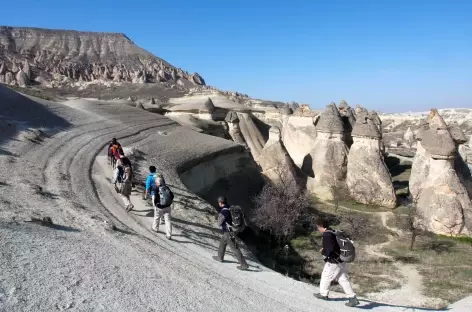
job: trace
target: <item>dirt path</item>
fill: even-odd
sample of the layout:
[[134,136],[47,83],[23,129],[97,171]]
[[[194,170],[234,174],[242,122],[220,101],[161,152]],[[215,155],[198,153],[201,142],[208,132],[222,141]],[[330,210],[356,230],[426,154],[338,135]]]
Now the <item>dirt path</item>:
[[368,298],[379,301],[388,302],[394,302],[397,304],[408,306],[440,306],[444,304],[441,299],[425,297],[422,293],[423,286],[422,277],[419,273],[415,265],[402,263],[394,260],[392,256],[385,254],[382,249],[392,243],[395,239],[396,235],[401,236],[406,234],[397,228],[388,225],[388,219],[393,216],[393,212],[381,212],[376,214],[379,214],[383,227],[396,234],[394,235],[388,235],[388,241],[375,245],[370,245],[366,246],[365,251],[370,255],[380,258],[391,260],[398,271],[402,274],[403,278],[402,280],[397,280],[402,284],[401,288],[388,290],[378,293],[372,293],[367,295]]

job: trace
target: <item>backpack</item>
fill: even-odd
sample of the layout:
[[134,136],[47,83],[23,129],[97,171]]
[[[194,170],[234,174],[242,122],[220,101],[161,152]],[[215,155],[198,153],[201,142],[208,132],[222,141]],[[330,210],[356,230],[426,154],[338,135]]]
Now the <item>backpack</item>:
[[244,230],[246,226],[246,221],[244,215],[244,213],[241,207],[237,205],[232,205],[234,206],[230,206],[229,210],[231,215],[232,223],[233,224],[229,226],[232,228],[233,232],[239,232],[237,233],[244,231]]
[[117,181],[118,183],[122,183],[124,174],[124,168],[122,166],[118,166],[117,168],[118,170],[118,174]]
[[[160,197],[155,196],[154,200],[154,204],[157,206],[166,207],[170,206],[173,203],[174,195],[173,193],[168,186],[165,185],[158,188],[159,196]],[[156,188],[157,190],[157,186],[153,186]]]
[[328,231],[332,233],[336,236],[336,238],[337,242],[340,248],[340,258],[343,262],[348,263],[350,263],[354,261],[356,255],[354,243],[343,231]]

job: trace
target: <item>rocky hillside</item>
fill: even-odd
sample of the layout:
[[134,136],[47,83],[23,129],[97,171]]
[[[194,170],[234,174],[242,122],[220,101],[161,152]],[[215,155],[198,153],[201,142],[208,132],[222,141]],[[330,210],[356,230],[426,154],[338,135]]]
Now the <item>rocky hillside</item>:
[[125,34],[116,33],[84,32],[65,30],[57,30],[34,28],[23,28],[0,26],[0,83],[11,85],[26,86],[30,84],[39,84],[51,87],[64,85],[72,85],[77,82],[111,81],[118,82],[145,83],[168,82],[185,87],[204,86],[206,81],[197,73],[191,74],[166,62],[134,44]]

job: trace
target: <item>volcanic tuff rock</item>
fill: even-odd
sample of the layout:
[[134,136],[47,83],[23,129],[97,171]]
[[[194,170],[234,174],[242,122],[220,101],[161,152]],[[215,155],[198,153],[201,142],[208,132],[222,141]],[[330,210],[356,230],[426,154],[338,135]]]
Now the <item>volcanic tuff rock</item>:
[[279,128],[275,127],[271,127],[269,131],[269,138],[261,152],[259,163],[262,169],[262,173],[271,181],[275,183],[297,183],[297,168],[293,161],[290,157],[281,140],[281,133]]
[[375,125],[374,116],[366,114],[364,109],[357,114],[357,118],[352,132],[353,140],[353,144],[350,149],[348,157],[346,183],[351,197],[361,203],[392,208],[396,208],[396,195],[393,186],[390,174],[381,153],[381,135],[377,126]]
[[282,138],[284,145],[292,159],[299,168],[309,176],[313,177],[312,168],[312,162],[310,152],[312,151],[317,135],[313,117],[307,117],[291,115],[282,115],[283,124],[282,133]]
[[260,155],[263,148],[265,144],[265,141],[260,131],[254,122],[250,113],[246,113],[238,112],[237,114],[239,121],[239,125],[241,133],[244,139],[250,149],[252,155],[255,160],[258,161]]
[[344,131],[345,135],[344,139],[348,147],[349,147],[353,144],[352,133],[351,133],[353,128],[356,121],[355,113],[353,109],[349,106],[345,100],[343,100],[339,103],[338,108],[341,115],[344,127]]
[[342,120],[338,110],[335,104],[331,103],[326,107],[325,111],[321,113],[319,120],[316,126],[317,136],[311,153],[313,170],[315,179],[309,180],[307,188],[321,199],[329,200],[333,198],[337,188],[341,188],[346,176],[348,149],[344,141],[344,129]]
[[[453,139],[445,122],[436,110],[432,109],[428,118],[429,129],[421,130],[421,140],[418,146],[418,151],[422,154],[423,161],[419,163],[415,155],[410,180],[410,191],[412,182],[423,181],[415,186],[416,195],[412,197],[416,202],[419,215],[418,222],[423,228],[435,233],[448,235],[469,234],[472,227],[472,205],[465,188],[454,169],[454,159],[457,155]],[[415,168],[419,164],[423,166],[420,171]],[[424,146],[424,151],[420,150]],[[414,176],[419,174],[423,176]]]
[[241,132],[241,130],[239,124],[240,121],[238,116],[236,112],[234,111],[228,111],[227,116],[226,115],[225,120],[228,126],[228,131],[230,136],[233,140],[235,142],[241,144],[246,144]]
[[[0,26],[0,82],[8,84],[18,83],[21,87],[34,80],[46,83],[53,81],[61,81],[64,77],[69,78],[71,82],[100,80],[105,81],[144,83],[167,82],[177,83],[177,80],[189,81],[191,85],[204,86],[206,81],[197,73],[190,74],[172,65],[137,46],[125,34],[114,33],[84,32],[65,30],[58,30],[35,28],[24,28]],[[50,77],[49,81],[44,77]]]

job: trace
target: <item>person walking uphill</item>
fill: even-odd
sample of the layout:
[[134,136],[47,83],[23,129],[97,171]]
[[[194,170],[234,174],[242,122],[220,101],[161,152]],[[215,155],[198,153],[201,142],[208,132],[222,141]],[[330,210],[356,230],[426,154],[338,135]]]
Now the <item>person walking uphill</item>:
[[345,305],[351,307],[358,305],[359,303],[353,290],[347,272],[348,274],[347,264],[340,259],[341,251],[334,231],[329,228],[329,223],[324,219],[321,218],[316,220],[316,225],[318,229],[323,236],[322,239],[322,247],[320,251],[324,257],[325,265],[321,275],[320,288],[320,293],[314,295],[317,299],[328,300],[329,288],[332,281],[337,280],[339,284],[343,289],[350,300]]
[[213,256],[213,259],[220,262],[223,262],[226,250],[227,245],[229,245],[240,265],[237,268],[241,270],[247,270],[249,267],[244,258],[241,252],[236,244],[236,238],[237,232],[233,232],[231,226],[233,224],[232,219],[230,208],[225,197],[221,196],[218,199],[218,206],[221,208],[218,219],[218,225],[221,227],[223,235],[222,236],[220,242],[217,256]]
[[159,221],[163,216],[165,220],[165,225],[166,235],[167,239],[171,239],[172,232],[171,217],[171,206],[173,202],[174,195],[168,186],[166,186],[163,177],[156,176],[154,185],[152,188],[153,193],[152,198],[153,206],[155,207],[154,218],[152,229],[158,233],[159,227]]

